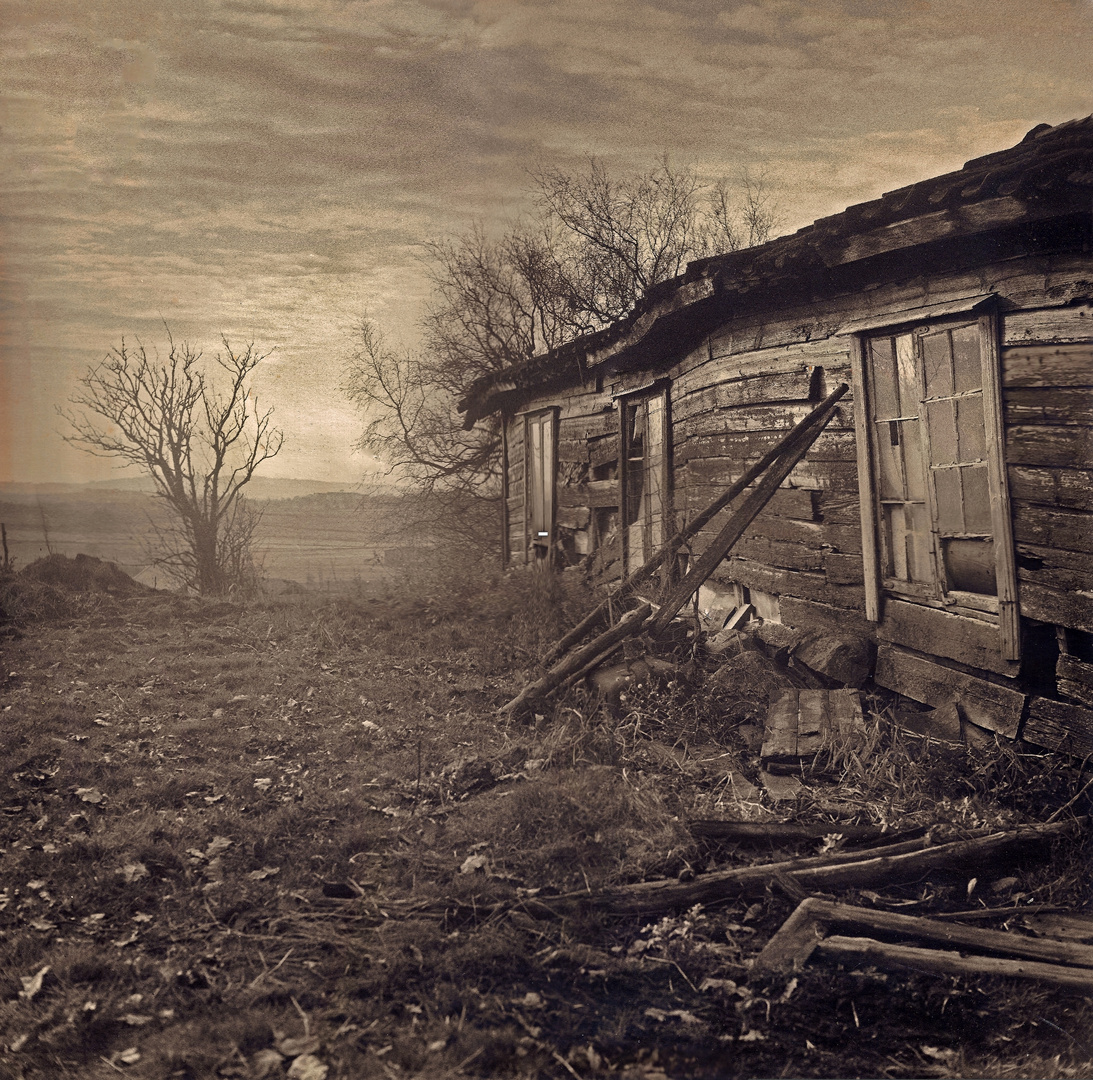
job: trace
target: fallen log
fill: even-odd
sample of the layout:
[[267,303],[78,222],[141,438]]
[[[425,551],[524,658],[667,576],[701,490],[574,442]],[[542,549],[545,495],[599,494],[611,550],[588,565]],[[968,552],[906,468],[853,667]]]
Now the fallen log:
[[652,611],[652,606],[646,603],[624,615],[617,624],[581,648],[571,653],[540,678],[524,687],[518,695],[501,708],[501,712],[510,716],[517,715],[530,707],[531,703],[549,694],[571,677],[575,677],[606,650],[628,637],[640,632]]
[[930,836],[894,845],[878,856],[871,850],[751,866],[707,874],[687,883],[669,881],[645,882],[599,893],[573,893],[549,899],[550,906],[558,911],[593,908],[606,913],[625,915],[653,915],[701,904],[711,904],[741,895],[761,893],[782,874],[809,892],[872,886],[918,879],[933,871],[951,869],[964,870],[999,858],[1026,843],[1042,843],[1075,835],[1088,824],[1088,817],[1038,826],[1025,826],[970,839],[929,846]]
[[608,613],[611,603],[616,601],[654,572],[700,531],[761,475],[784,453],[794,448],[814,426],[827,422],[837,403],[848,391],[848,384],[840,384],[831,394],[793,428],[766,454],[750,467],[727,489],[675,534],[642,565],[621,582],[608,598],[590,612],[577,624],[550,647],[542,659],[544,665],[551,664],[577,642]]
[[[1027,937],[1009,932],[972,927],[955,923],[809,898],[802,901],[754,961],[753,971],[788,969],[799,970],[830,927],[861,929],[918,941],[960,947],[979,952],[1086,968],[1093,976],[1093,946],[1046,938]],[[805,923],[812,924],[812,930],[806,929]]]
[[875,966],[942,974],[979,976],[986,975],[1035,979],[1086,991],[1093,989],[1093,969],[1069,967],[1055,964],[982,956],[971,957],[952,952],[890,944],[864,938],[833,936],[819,942],[815,949],[826,958],[856,965],[871,964]]

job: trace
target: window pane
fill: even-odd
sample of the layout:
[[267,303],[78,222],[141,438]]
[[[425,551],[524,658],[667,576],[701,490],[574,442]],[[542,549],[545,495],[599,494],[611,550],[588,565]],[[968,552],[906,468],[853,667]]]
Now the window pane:
[[907,580],[906,533],[903,504],[884,506],[885,529],[887,545],[887,574],[900,580]]
[[908,524],[908,554],[907,558],[909,579],[916,582],[927,582],[932,580],[933,575],[930,563],[929,549],[930,545],[928,512],[924,503],[911,503],[905,509],[905,519]]
[[886,420],[898,416],[898,401],[896,393],[893,339],[886,337],[871,339],[869,344],[873,414],[875,419]]
[[993,540],[981,540],[957,539],[944,541],[946,570],[949,588],[988,595],[995,595],[997,591],[993,547]]
[[926,406],[927,411],[930,451],[930,462],[935,465],[954,463],[957,459],[956,433],[952,403],[950,400],[928,402]]
[[876,444],[878,464],[878,483],[881,498],[903,498],[905,494],[899,460],[900,449],[898,445],[893,446],[893,428],[897,444],[904,429],[918,422],[902,423],[894,421],[885,421],[876,425]]
[[907,498],[925,501],[925,473],[921,442],[921,422],[917,420],[903,422],[900,426]]
[[909,417],[918,415],[921,397],[918,383],[915,345],[913,335],[907,334],[895,338],[900,411],[899,415]]
[[945,331],[924,335],[920,338],[924,367],[926,398],[952,395],[952,380],[949,341],[949,334]]
[[991,506],[987,470],[985,466],[972,466],[953,471],[959,471],[962,477],[963,483],[965,510],[965,532],[992,534]]
[[956,384],[955,388],[957,392],[982,388],[982,368],[978,325],[974,324],[952,330],[952,342]]
[[961,501],[960,470],[953,468],[933,469],[934,482],[939,532],[946,535],[959,534],[965,531]]
[[959,399],[956,403],[957,408],[960,461],[985,461],[986,453],[983,408],[983,400],[981,394],[972,397]]

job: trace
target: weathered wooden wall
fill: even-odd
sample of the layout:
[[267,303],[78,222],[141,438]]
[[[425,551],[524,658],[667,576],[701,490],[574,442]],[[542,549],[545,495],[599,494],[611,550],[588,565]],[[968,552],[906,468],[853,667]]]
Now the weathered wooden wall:
[[[677,527],[707,505],[840,381],[850,382],[850,332],[912,320],[965,298],[996,292],[1004,301],[1001,360],[1007,468],[1013,507],[1021,612],[1027,618],[1093,633],[1093,305],[1089,304],[1088,261],[1075,256],[1015,260],[969,273],[908,280],[778,311],[729,320],[666,370],[603,374],[564,394],[534,400],[526,408],[559,405],[557,529],[570,562],[592,553],[600,569],[619,570],[617,545],[619,420],[615,397],[666,376],[670,385],[673,513]],[[792,626],[855,630],[875,636],[876,627],[864,619],[863,560],[851,388],[825,432],[716,572],[711,584],[727,588],[734,583],[777,597],[777,617]],[[523,549],[521,418],[509,423],[509,531],[514,563]],[[959,667],[1005,686],[1017,667],[993,661],[972,642]],[[894,641],[885,633],[884,666],[909,672],[900,657],[931,655],[928,640]],[[995,727],[1012,736],[1023,714],[1011,707],[1020,695]],[[699,553],[723,524],[727,512],[707,526],[693,544]],[[986,717],[970,690],[968,710]],[[1037,710],[1028,718],[1035,732]]]

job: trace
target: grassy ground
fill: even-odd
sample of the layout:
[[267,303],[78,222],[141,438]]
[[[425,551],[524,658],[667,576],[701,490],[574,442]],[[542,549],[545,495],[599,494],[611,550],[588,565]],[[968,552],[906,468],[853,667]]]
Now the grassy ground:
[[[710,689],[694,666],[662,689],[633,691],[612,710],[576,692],[528,724],[501,725],[494,710],[515,693],[567,616],[560,590],[526,579],[341,603],[302,595],[242,604],[204,602],[166,594],[80,596],[26,586],[6,600],[0,705],[0,1075],[14,1077],[424,1077],[1093,1076],[1093,1001],[1028,982],[893,974],[814,963],[794,981],[748,983],[747,963],[795,906],[782,892],[647,921],[594,915],[542,921],[520,908],[520,899],[772,858],[771,849],[703,849],[688,832],[687,818],[770,812],[733,802],[728,770],[757,778],[747,704]],[[944,821],[962,828],[1046,819],[1085,782],[1072,763],[999,749],[941,754],[897,737],[883,699],[870,697],[875,756],[810,789],[779,816],[906,825]],[[991,872],[842,897],[914,913],[1039,902],[1079,909],[1090,901],[1090,844],[1078,842]]]

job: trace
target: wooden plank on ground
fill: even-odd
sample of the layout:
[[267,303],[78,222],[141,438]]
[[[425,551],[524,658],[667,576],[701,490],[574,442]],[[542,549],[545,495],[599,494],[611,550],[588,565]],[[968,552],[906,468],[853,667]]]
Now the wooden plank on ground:
[[760,775],[761,783],[774,802],[786,801],[797,798],[804,786],[795,776],[773,774],[763,770]]
[[1085,991],[1093,989],[1093,969],[1070,967],[1062,965],[984,956],[965,956],[956,952],[889,944],[866,938],[831,936],[817,944],[816,952],[827,958],[859,966],[864,964],[948,975],[980,976],[987,975],[1040,980]]
[[955,701],[970,722],[1010,738],[1016,738],[1026,698],[1025,694],[952,669],[927,658],[913,655],[891,645],[883,644],[879,647],[874,679],[876,683],[912,699],[936,707]]
[[761,750],[761,759],[765,762],[773,761],[790,762],[796,760],[799,704],[800,691],[795,689],[787,689],[771,704],[764,726],[764,739]]

